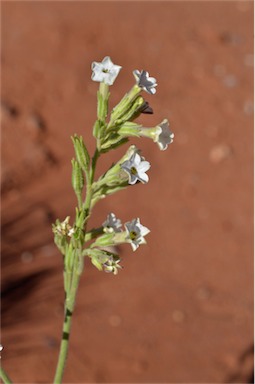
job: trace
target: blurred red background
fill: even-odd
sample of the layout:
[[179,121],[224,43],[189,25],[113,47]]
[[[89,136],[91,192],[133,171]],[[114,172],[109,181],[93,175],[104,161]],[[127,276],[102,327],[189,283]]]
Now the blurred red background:
[[[116,276],[98,272],[88,261],[83,275],[74,316],[69,356],[64,383],[202,383],[251,382],[253,341],[253,1],[88,2],[2,2],[2,294],[2,363],[15,383],[49,383],[53,379],[62,327],[63,286],[62,279],[62,258],[53,245],[51,222],[73,214],[76,201],[71,186],[71,159],[74,153],[70,137],[73,133],[82,134],[92,153],[95,144],[92,135],[92,128],[96,115],[96,95],[98,84],[91,81],[91,63],[109,55],[115,63],[123,67],[111,91],[111,108],[134,85],[132,70],[145,69],[158,80],[157,95],[146,97],[155,112],[153,116],[142,115],[139,121],[146,126],[153,126],[167,117],[175,134],[175,141],[164,153],[150,140],[132,140],[151,164],[149,185],[136,185],[100,202],[94,211],[90,226],[99,226],[112,211],[124,222],[136,217],[151,230],[147,244],[134,253],[128,245],[119,248],[124,270]],[[101,158],[98,175],[120,157],[128,145]]]

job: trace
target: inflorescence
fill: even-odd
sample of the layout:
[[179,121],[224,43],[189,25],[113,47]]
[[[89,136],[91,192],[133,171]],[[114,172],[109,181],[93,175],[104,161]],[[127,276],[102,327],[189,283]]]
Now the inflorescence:
[[[142,244],[146,243],[145,237],[150,231],[147,227],[143,226],[138,217],[125,223],[123,227],[120,219],[116,218],[115,213],[109,213],[106,219],[100,227],[87,231],[87,222],[91,214],[92,209],[97,202],[103,198],[125,188],[129,185],[134,185],[140,182],[144,184],[148,183],[149,178],[146,172],[150,169],[150,163],[143,158],[136,146],[131,145],[121,159],[96,180],[94,180],[96,162],[100,155],[120,146],[127,142],[132,137],[146,137],[152,139],[158,146],[160,150],[166,150],[169,144],[173,142],[174,135],[170,129],[167,118],[154,127],[144,127],[140,124],[133,122],[143,113],[153,114],[153,110],[141,94],[143,90],[153,96],[156,92],[157,82],[154,77],[150,77],[147,71],[134,70],[135,84],[113,109],[109,114],[108,110],[109,86],[113,85],[122,67],[113,63],[108,55],[100,62],[92,62],[92,80],[100,83],[97,99],[97,119],[94,125],[93,134],[96,140],[96,150],[94,155],[91,159],[82,137],[72,136],[76,158],[72,160],[73,171],[72,176],[72,184],[78,200],[78,206],[76,210],[76,218],[72,227],[69,223],[69,216],[61,223],[58,219],[53,226],[56,244],[64,256],[65,269],[72,268],[72,255],[75,251],[80,257],[88,256],[91,260],[92,264],[100,270],[117,274],[120,267],[120,259],[118,255],[112,252],[111,247],[128,242],[134,252]],[[83,189],[86,184],[86,197],[83,202]]]

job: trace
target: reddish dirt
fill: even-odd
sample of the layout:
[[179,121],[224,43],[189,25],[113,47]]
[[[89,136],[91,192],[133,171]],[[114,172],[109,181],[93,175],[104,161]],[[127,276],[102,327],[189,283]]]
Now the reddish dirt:
[[[253,327],[253,1],[181,2],[2,2],[2,342],[4,346],[1,361],[15,383],[52,383],[61,333],[63,300],[62,259],[52,242],[51,224],[58,216],[61,220],[74,212],[75,199],[70,181],[73,150],[70,138],[72,133],[82,134],[91,151],[95,148],[91,128],[95,119],[97,84],[91,81],[91,63],[108,55],[123,68],[111,91],[111,107],[134,84],[132,69],[145,69],[158,80],[157,95],[147,97],[154,110],[154,116],[144,116],[139,120],[147,126],[156,124],[168,116],[176,140],[166,152],[160,152],[155,144],[147,140],[132,140],[152,164],[149,185],[137,185],[99,203],[94,212],[90,226],[100,225],[111,210],[124,222],[139,215],[143,224],[151,228],[147,244],[134,253],[129,246],[120,247],[120,254],[124,268],[117,277],[100,272],[87,262],[82,278],[73,323],[70,352],[64,383],[251,383]],[[127,145],[100,160],[98,175],[125,151]]]

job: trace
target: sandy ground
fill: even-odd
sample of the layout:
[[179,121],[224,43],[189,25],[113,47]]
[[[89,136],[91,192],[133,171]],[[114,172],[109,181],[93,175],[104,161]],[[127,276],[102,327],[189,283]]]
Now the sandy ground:
[[[253,343],[253,1],[82,2],[2,1],[2,229],[2,363],[15,383],[52,383],[61,333],[63,300],[62,259],[52,242],[51,223],[74,213],[75,199],[70,182],[73,151],[70,137],[73,133],[82,134],[92,153],[95,144],[92,135],[92,128],[96,115],[96,95],[98,84],[91,81],[91,63],[108,55],[123,68],[111,91],[111,108],[133,86],[133,69],[145,69],[159,81],[156,95],[147,97],[154,111],[154,116],[144,115],[139,119],[145,126],[154,125],[167,117],[175,134],[175,142],[163,153],[149,140],[132,140],[151,163],[149,185],[137,185],[100,202],[95,209],[90,226],[99,226],[111,210],[124,222],[136,216],[151,230],[147,244],[134,253],[128,245],[119,248],[124,269],[116,276],[98,272],[90,263],[86,263],[74,315],[70,351],[64,383],[252,383]],[[98,175],[103,172],[126,151],[127,145],[100,159]]]

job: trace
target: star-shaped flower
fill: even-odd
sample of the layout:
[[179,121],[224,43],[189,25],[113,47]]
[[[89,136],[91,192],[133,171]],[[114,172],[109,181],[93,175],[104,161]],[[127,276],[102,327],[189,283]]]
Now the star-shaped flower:
[[111,213],[109,214],[108,215],[106,221],[102,224],[104,228],[104,231],[109,233],[116,232],[121,232],[121,228],[122,224],[121,225],[121,220],[116,218],[115,214]]
[[142,182],[143,183],[147,183],[149,180],[149,178],[145,171],[148,171],[150,167],[150,163],[148,161],[144,161],[142,157],[136,152],[131,155],[130,159],[129,159],[125,161],[121,164],[121,168],[128,174],[129,178],[129,184],[134,184],[138,181]]
[[130,244],[131,244],[133,251],[134,251],[138,248],[140,244],[146,244],[146,240],[144,238],[150,231],[149,229],[141,224],[140,225],[140,220],[141,219],[138,218],[134,219],[130,222],[125,223],[125,227],[127,232],[127,239]]
[[160,150],[166,150],[169,144],[173,143],[174,133],[171,132],[169,128],[169,123],[167,119],[165,119],[157,126],[161,128],[161,133],[157,135],[156,139],[153,141],[157,142],[158,146],[159,146]]
[[118,269],[122,269],[121,265],[119,265],[120,259],[117,257],[115,257],[115,258],[111,256],[104,264],[104,271],[108,273],[114,273],[112,274],[117,275],[118,273]]
[[155,88],[157,85],[156,79],[152,77],[149,77],[149,73],[146,71],[142,70],[141,72],[137,70],[134,70],[133,73],[136,80],[138,86],[148,93],[150,94],[154,94],[156,93],[156,89]]
[[105,84],[112,85],[114,82],[119,73],[119,72],[122,67],[118,65],[113,64],[109,56],[106,56],[102,61],[101,63],[97,62],[93,62],[92,65],[92,80],[95,81],[100,82],[104,82]]
[[58,235],[68,236],[72,237],[75,231],[74,230],[69,223],[70,218],[68,215],[63,222],[60,222],[58,219],[55,225],[53,227],[53,232]]

